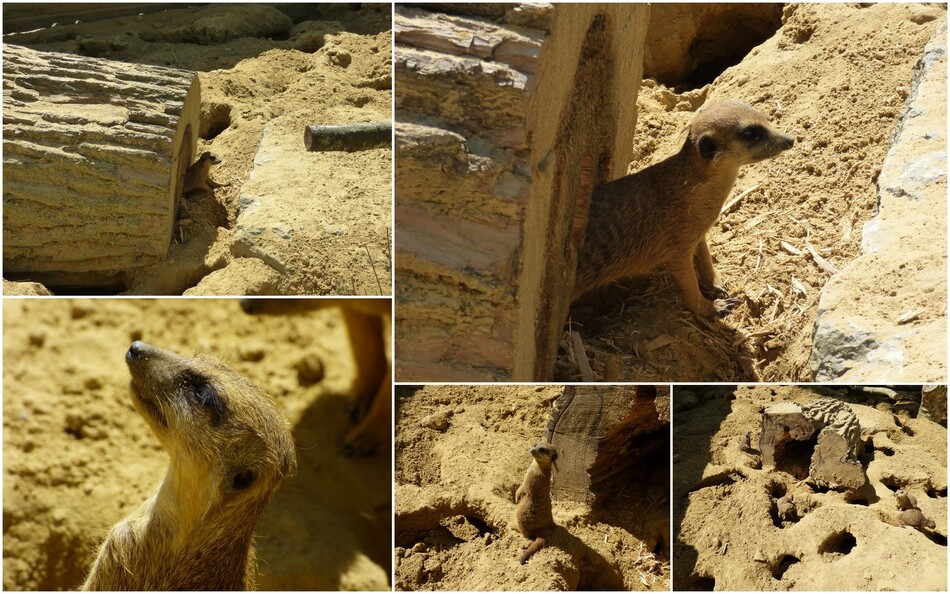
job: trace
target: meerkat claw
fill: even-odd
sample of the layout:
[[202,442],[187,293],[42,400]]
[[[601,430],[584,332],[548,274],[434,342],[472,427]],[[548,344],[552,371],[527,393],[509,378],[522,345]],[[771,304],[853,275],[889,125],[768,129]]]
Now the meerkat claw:
[[700,283],[700,292],[706,297],[710,299],[727,299],[731,297],[728,291],[725,287],[718,285],[709,285]]
[[714,302],[717,314],[721,317],[726,317],[738,303],[738,299],[733,297],[722,299],[716,299]]

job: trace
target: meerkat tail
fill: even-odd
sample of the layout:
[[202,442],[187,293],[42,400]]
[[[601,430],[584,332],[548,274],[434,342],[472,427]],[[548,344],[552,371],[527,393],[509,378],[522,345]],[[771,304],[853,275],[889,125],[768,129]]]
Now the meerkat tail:
[[543,547],[545,543],[545,539],[542,537],[537,537],[534,541],[525,551],[520,558],[520,564],[524,565],[529,558],[535,553]]

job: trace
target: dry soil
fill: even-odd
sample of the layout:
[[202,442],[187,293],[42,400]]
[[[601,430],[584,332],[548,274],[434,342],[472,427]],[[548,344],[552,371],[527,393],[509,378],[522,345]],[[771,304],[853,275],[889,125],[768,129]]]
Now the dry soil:
[[[905,390],[897,401],[839,387],[827,388],[751,386],[700,389],[674,387],[673,507],[674,511],[674,590],[745,590],[876,591],[947,590],[947,431],[944,426],[916,415],[920,387]],[[859,421],[864,449],[859,458],[868,473],[869,488],[851,495],[817,487],[811,480],[763,466],[757,450],[764,408],[780,402],[805,403],[825,395],[847,402]],[[895,491],[902,487],[916,498],[920,510],[937,524],[933,531],[898,526]],[[776,515],[776,500],[787,493],[793,494],[798,514],[784,521]]]

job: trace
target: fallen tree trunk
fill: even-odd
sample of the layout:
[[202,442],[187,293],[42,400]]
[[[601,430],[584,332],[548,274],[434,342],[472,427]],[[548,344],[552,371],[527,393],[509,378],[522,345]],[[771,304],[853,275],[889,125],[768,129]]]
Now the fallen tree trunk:
[[4,45],[3,146],[3,260],[5,277],[32,280],[55,286],[92,286],[120,283],[123,271],[154,263],[166,257],[174,229],[182,180],[196,150],[200,100],[200,86],[195,72],[31,50],[20,46]]
[[374,123],[359,123],[340,125],[305,125],[304,141],[308,151],[346,151],[350,152],[391,146],[392,138],[392,122],[376,122]]

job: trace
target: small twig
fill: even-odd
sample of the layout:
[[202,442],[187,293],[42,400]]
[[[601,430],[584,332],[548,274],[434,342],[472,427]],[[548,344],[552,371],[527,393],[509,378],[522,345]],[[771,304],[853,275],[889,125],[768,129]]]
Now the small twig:
[[807,249],[816,265],[832,275],[837,274],[838,270],[834,265],[819,255],[813,245],[806,238],[805,245],[806,249]]
[[586,382],[592,382],[593,378],[592,371],[589,364],[580,334],[576,331],[572,331],[573,350],[581,373],[582,380]]
[[798,256],[803,255],[803,252],[789,243],[785,241],[781,241],[780,244],[783,249],[790,254]]
[[919,310],[915,310],[909,311],[900,316],[897,320],[897,324],[900,325],[916,320],[925,310],[921,309]]
[[371,255],[367,247],[364,243],[364,248],[368,256],[374,275],[377,285],[379,293],[377,294],[382,295],[383,293],[377,272],[376,271],[374,263]]
[[721,216],[727,213],[741,201],[742,199],[760,186],[760,184],[756,184],[746,190],[742,192],[735,198],[723,206],[721,210],[720,216]]

